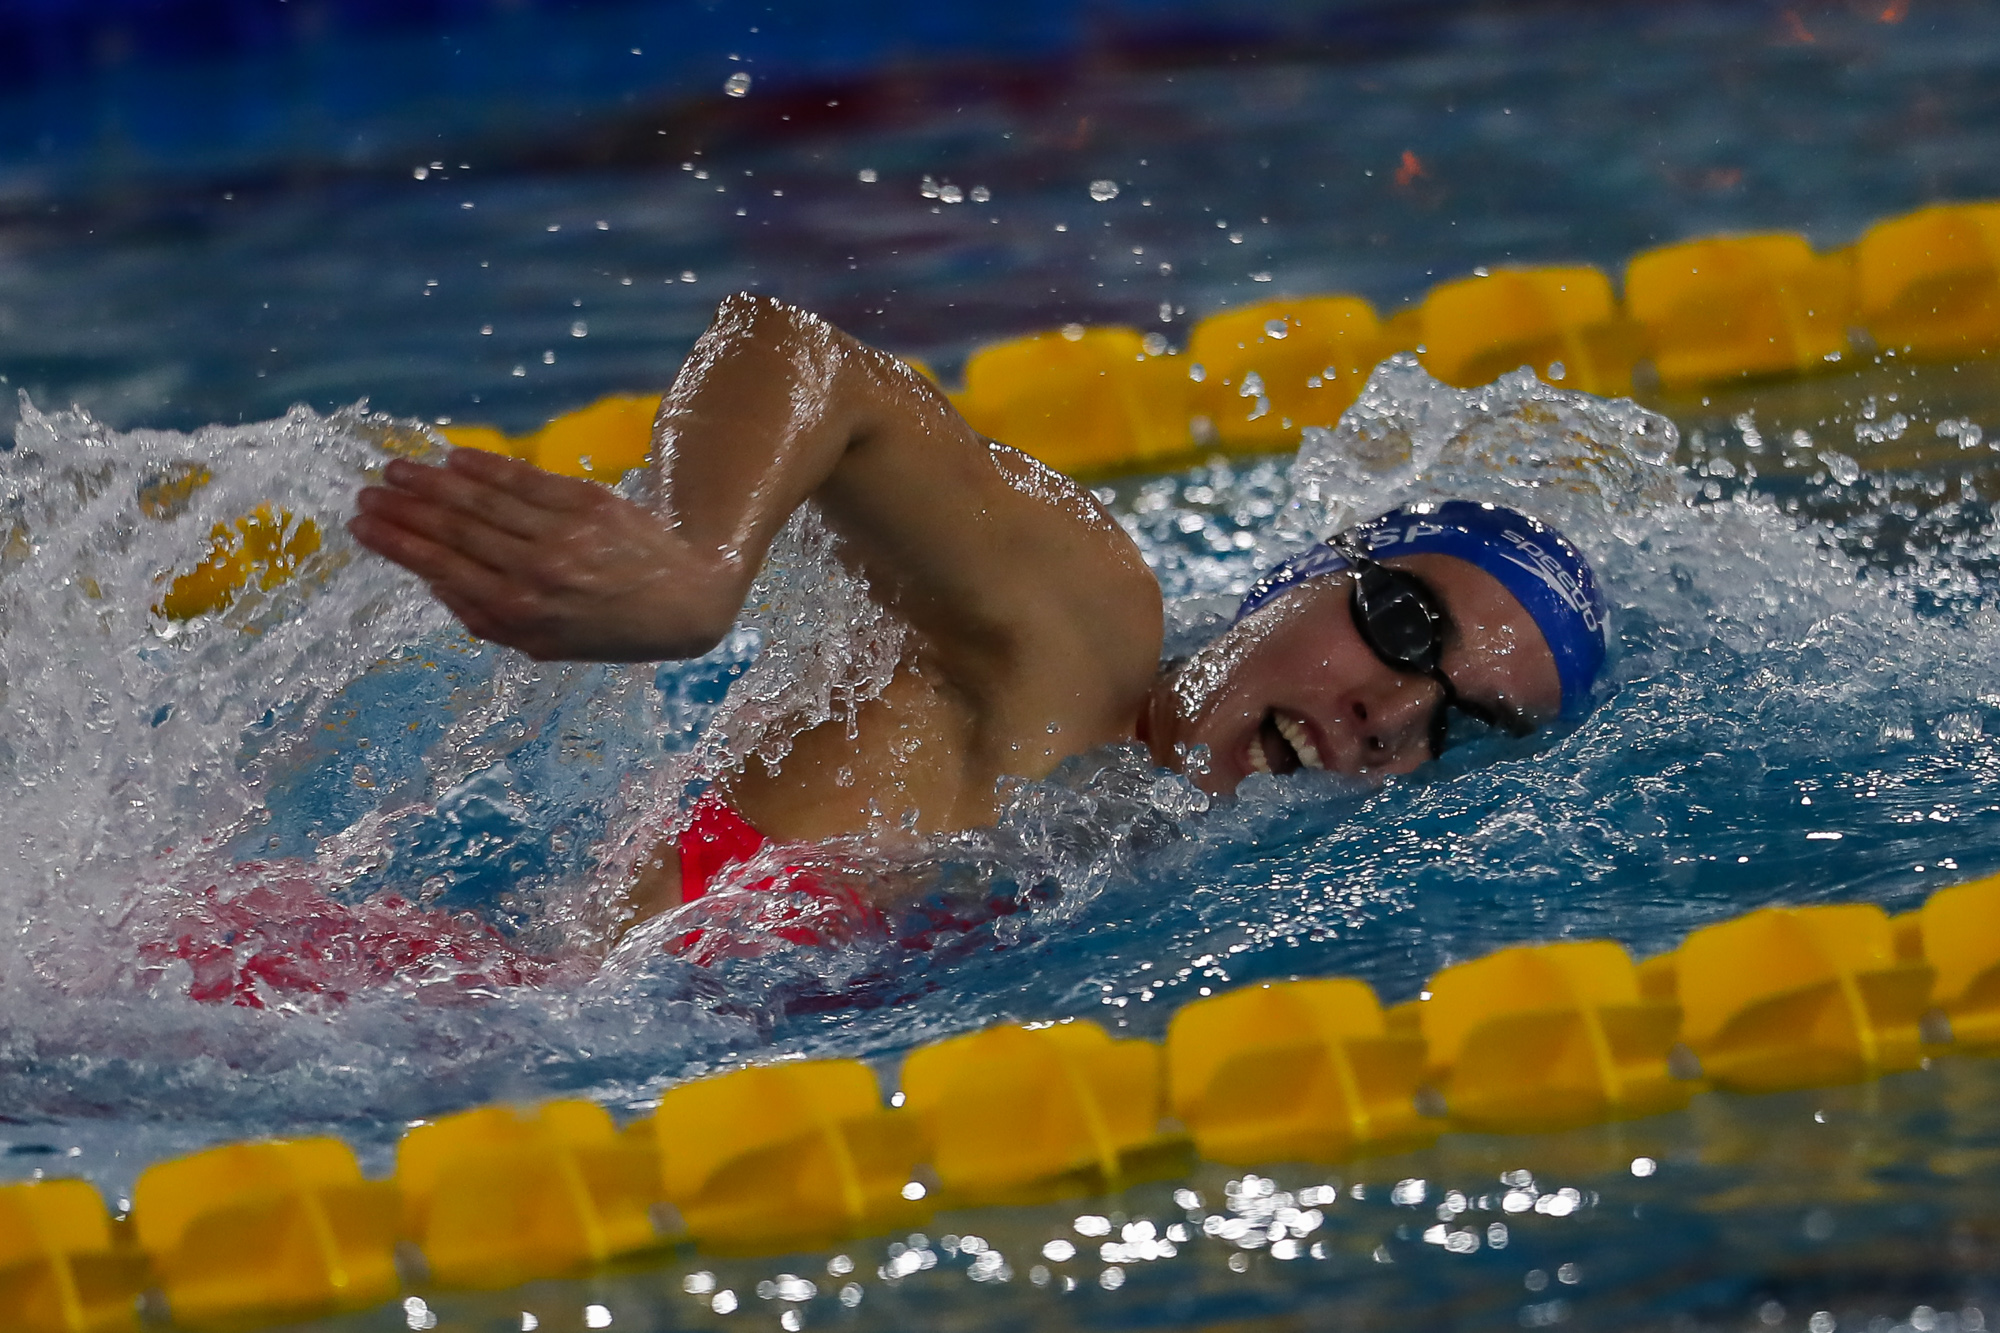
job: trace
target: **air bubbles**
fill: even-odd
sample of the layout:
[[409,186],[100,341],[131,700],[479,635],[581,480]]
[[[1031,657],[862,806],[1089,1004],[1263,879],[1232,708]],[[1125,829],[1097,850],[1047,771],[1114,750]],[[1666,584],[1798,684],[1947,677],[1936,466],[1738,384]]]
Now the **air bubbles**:
[[752,86],[752,76],[746,71],[736,71],[726,78],[723,85],[724,93],[733,98],[746,97]]
[[857,178],[861,183],[870,184],[876,183],[879,178],[877,170],[872,167],[863,167],[857,173]]
[[572,337],[579,339],[586,338],[589,334],[588,322],[582,320],[572,321],[569,332]]
[[412,172],[413,178],[420,181],[427,179],[430,173],[428,166],[420,164],[415,167]]
[[1282,318],[1278,318],[1267,321],[1264,327],[1264,333],[1267,338],[1274,340],[1283,340],[1288,336],[1289,328],[1288,321]]
[[552,349],[548,349],[543,352],[541,358],[542,363],[546,365],[553,365],[556,361],[556,352]]
[[1106,179],[1092,180],[1088,187],[1089,198],[1097,202],[1107,202],[1116,198],[1121,190],[1116,180]]

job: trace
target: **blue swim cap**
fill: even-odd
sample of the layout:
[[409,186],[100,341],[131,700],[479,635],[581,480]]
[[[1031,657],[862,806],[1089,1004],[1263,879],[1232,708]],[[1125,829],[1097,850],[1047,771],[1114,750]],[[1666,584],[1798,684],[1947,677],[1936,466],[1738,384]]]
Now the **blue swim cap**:
[[[1341,534],[1379,558],[1436,552],[1465,560],[1495,577],[1527,609],[1550,647],[1558,669],[1565,716],[1581,712],[1606,658],[1606,607],[1588,562],[1560,532],[1535,518],[1503,506],[1463,501],[1400,507]],[[1239,621],[1297,584],[1348,567],[1349,560],[1324,541],[1271,569],[1250,588],[1235,616]]]

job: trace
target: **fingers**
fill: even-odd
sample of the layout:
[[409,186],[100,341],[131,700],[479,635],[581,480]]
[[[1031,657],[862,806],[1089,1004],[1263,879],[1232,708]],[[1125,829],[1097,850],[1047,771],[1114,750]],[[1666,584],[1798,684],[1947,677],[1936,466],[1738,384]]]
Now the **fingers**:
[[392,489],[379,487],[364,489],[357,497],[358,517],[377,521],[435,545],[455,552],[494,570],[516,570],[533,557],[535,544],[489,523],[480,516]]
[[445,466],[449,472],[467,478],[530,506],[562,512],[574,511],[595,504],[605,489],[595,483],[546,471],[520,460],[481,450],[456,448],[448,457]]
[[380,516],[364,513],[350,520],[347,527],[358,543],[439,587],[450,587],[480,600],[491,601],[503,595],[511,583],[490,567],[461,552]]
[[527,500],[514,493],[491,486],[462,468],[428,466],[397,459],[384,470],[385,487],[370,489],[413,496],[474,517],[492,527],[529,541],[542,537],[569,507]]

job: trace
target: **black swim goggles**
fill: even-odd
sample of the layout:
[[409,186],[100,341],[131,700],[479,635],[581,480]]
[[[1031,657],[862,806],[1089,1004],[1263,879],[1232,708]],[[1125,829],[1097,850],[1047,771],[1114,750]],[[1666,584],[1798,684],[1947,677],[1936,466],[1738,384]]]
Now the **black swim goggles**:
[[1351,541],[1338,539],[1328,544],[1349,562],[1352,571],[1350,607],[1354,625],[1369,649],[1391,670],[1427,677],[1438,684],[1443,694],[1428,726],[1431,758],[1439,757],[1447,745],[1451,710],[1455,709],[1487,727],[1522,735],[1529,730],[1516,719],[1505,718],[1479,703],[1462,698],[1440,664],[1450,619],[1442,600],[1433,588],[1412,572],[1378,563]]

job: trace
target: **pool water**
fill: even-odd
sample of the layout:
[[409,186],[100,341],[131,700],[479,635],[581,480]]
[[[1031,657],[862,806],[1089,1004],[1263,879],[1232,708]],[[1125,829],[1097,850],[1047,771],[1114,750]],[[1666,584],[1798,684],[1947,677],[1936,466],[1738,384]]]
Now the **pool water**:
[[[30,392],[0,465],[0,759],[14,784],[0,861],[0,1099],[8,1174],[84,1173],[117,1199],[147,1162],[225,1138],[333,1131],[380,1171],[407,1121],[494,1099],[585,1094],[630,1114],[668,1083],[746,1059],[833,1054],[892,1063],[914,1044],[1000,1021],[1082,1017],[1147,1036],[1199,993],[1290,975],[1359,975],[1398,1001],[1438,968],[1517,940],[1610,936],[1642,955],[1760,904],[1868,900],[1899,911],[1938,887],[2000,869],[2000,620],[1993,607],[2000,367],[1860,359],[1830,376],[1609,408],[1523,379],[1465,395],[1391,364],[1347,423],[1291,458],[1232,458],[1100,485],[1162,578],[1177,647],[1212,630],[1256,571],[1341,513],[1441,491],[1510,498],[1559,522],[1600,563],[1618,640],[1601,707],[1574,728],[1465,745],[1432,770],[1369,792],[1329,779],[1260,780],[1217,807],[1127,753],[1096,754],[1015,793],[998,829],[940,842],[919,864],[941,894],[1021,905],[944,949],[773,950],[699,970],[633,946],[602,960],[601,878],[701,774],[753,747],[780,747],[785,717],[839,714],[898,642],[806,523],[789,532],[740,632],[703,660],[660,667],[540,666],[470,643],[403,577],[346,546],[337,526],[365,472],[441,416],[521,427],[607,389],[657,386],[721,290],[753,281],[948,369],[982,339],[1071,319],[1134,321],[1176,337],[1200,313],[1277,290],[1357,290],[1387,305],[1481,262],[1621,258],[1644,245],[1725,227],[1796,226],[1829,243],[1930,196],[2000,195],[1992,163],[1994,26],[1977,8],[1917,8],[1895,23],[1852,9],[1803,13],[1809,43],[1772,11],[1708,8],[1458,14],[1415,48],[1360,60],[1110,69],[1026,105],[977,87],[936,113],[728,141],[702,155],[573,172],[451,168],[207,201],[191,213],[13,214],[0,227],[0,375]],[[353,1315],[328,1327],[682,1327],[738,1319],[903,1327],[1462,1325],[1981,1329],[1993,1303],[1994,1065],[1950,1060],[1861,1089],[1701,1100],[1679,1116],[1552,1137],[1450,1137],[1424,1154],[1330,1168],[1213,1173],[1068,1207],[940,1218],[927,1232],[776,1262],[677,1265]],[[269,990],[261,1008],[190,1002],[191,969],[145,949],[201,889],[301,884],[368,911],[402,898],[486,922],[496,946],[558,959],[540,986],[457,965],[341,978],[345,999]],[[152,615],[164,574],[199,560],[211,527],[273,499],[328,531],[305,576],[185,628]],[[175,517],[150,516],[141,493],[191,462],[214,474]],[[985,204],[926,198],[922,176],[991,188]],[[832,872],[870,874],[866,849],[831,848]],[[1573,428],[1552,441],[1519,425],[1531,408]],[[1424,169],[1394,184],[1405,147]]]

